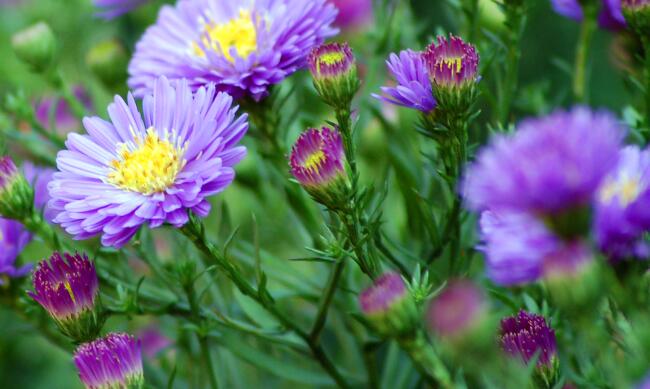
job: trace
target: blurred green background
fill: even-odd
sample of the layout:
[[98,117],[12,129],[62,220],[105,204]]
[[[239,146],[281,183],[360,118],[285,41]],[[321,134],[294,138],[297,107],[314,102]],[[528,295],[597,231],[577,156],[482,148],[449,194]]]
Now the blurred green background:
[[[58,59],[65,79],[72,85],[81,85],[90,93],[97,113],[105,117],[107,104],[115,93],[124,94],[127,87],[107,88],[90,72],[85,60],[89,49],[108,39],[117,39],[130,52],[146,26],[154,22],[162,1],[155,1],[113,21],[97,19],[90,1],[64,0],[16,0],[0,6],[0,96],[21,91],[35,101],[54,93],[41,76],[31,73],[15,57],[9,44],[12,34],[38,21],[46,21],[55,33],[59,44]],[[379,109],[404,141],[417,146],[420,140],[413,129],[416,115],[404,109],[383,106],[369,97],[386,81],[385,60],[389,52],[407,48],[422,49],[436,33],[451,32],[462,35],[462,19],[453,6],[454,1],[431,0],[377,2],[374,22],[359,30],[347,34],[362,66],[365,84],[357,103],[360,117],[359,144],[363,160],[361,175],[366,182],[375,184],[387,176],[394,186],[395,177],[388,173],[386,153],[390,136],[370,112],[372,108]],[[523,38],[520,84],[515,101],[517,118],[546,112],[569,101],[573,55],[579,26],[553,13],[548,0],[532,0],[527,25]],[[264,169],[262,160],[257,156],[251,143],[250,157],[239,167],[238,183],[217,199],[210,221],[215,226],[222,223],[221,203],[228,204],[229,226],[241,226],[238,240],[251,240],[257,235],[261,247],[281,259],[305,256],[305,231],[300,229],[285,205],[280,191],[271,187],[259,171]],[[63,389],[80,387],[70,356],[52,345],[10,310],[0,306],[0,388],[38,388]],[[630,39],[607,31],[598,31],[594,42],[589,77],[590,105],[607,107],[619,113],[634,99],[636,93],[619,66],[635,59],[633,54],[626,54],[622,43]],[[323,104],[318,103],[307,75],[300,71],[282,86],[284,91],[292,85],[298,86],[290,109],[282,113],[292,118],[288,123],[288,141],[292,142],[305,127],[322,125],[326,118]],[[490,60],[498,48],[490,38],[503,32],[503,16],[494,4],[484,0],[479,30],[479,47],[484,67],[483,82],[488,89],[491,84]],[[408,214],[395,192],[390,192],[384,207],[387,233],[406,247],[414,247],[408,236]],[[325,268],[312,264],[302,264],[286,261],[277,264],[278,269],[306,276],[319,285],[326,276]],[[224,351],[222,369],[227,369],[229,360],[233,369],[250,369],[235,374],[250,375],[238,384],[262,383],[254,373],[255,367]],[[483,113],[474,125],[479,140],[486,136],[488,127],[495,124],[489,104],[483,100]],[[22,256],[23,261],[35,262],[48,253],[36,240]],[[162,324],[163,331],[173,337],[178,329]],[[140,328],[144,323],[134,321],[127,324],[130,329]],[[174,360],[174,352],[167,352],[163,358]],[[295,386],[282,380],[279,386]]]

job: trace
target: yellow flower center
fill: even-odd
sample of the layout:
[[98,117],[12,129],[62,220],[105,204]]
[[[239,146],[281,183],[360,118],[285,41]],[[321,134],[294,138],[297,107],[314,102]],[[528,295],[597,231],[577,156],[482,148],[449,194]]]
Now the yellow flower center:
[[452,72],[456,73],[460,73],[462,69],[462,58],[460,57],[453,57],[449,58],[444,58],[440,60],[438,64],[440,70],[441,72],[443,70],[443,66],[448,68],[452,70]]
[[67,290],[69,295],[74,303],[75,301],[75,297],[70,284],[68,281],[65,281],[63,284],[65,289]]
[[153,128],[149,128],[143,138],[135,137],[135,144],[120,144],[119,157],[111,162],[112,171],[108,175],[108,182],[122,189],[136,192],[146,195],[164,191],[174,183],[177,175],[185,165],[186,161],[182,157],[185,148],[180,148],[173,144],[166,135],[161,139]]
[[[234,63],[234,59],[231,53],[231,49],[234,48],[238,56],[244,58],[246,57],[257,49],[257,33],[250,12],[246,10],[240,10],[239,16],[224,23],[219,24],[215,23],[209,23],[205,25],[203,34],[201,40],[203,47],[211,49],[215,51],[221,51],[227,60]],[[194,41],[193,46],[194,54],[200,57],[205,57],[205,53],[200,45]]]
[[641,191],[639,180],[635,177],[629,177],[619,181],[610,180],[604,185],[600,192],[600,198],[603,203],[608,203],[613,199],[618,196],[619,202],[622,206],[626,206],[636,200]]
[[321,150],[319,150],[309,156],[303,163],[303,167],[307,169],[313,169],[317,168],[320,164],[322,162],[326,159],[325,153]]
[[318,58],[316,65],[318,74],[320,72],[321,65],[327,65],[331,66],[342,62],[345,58],[344,53],[336,51],[338,52],[329,52],[324,54]]

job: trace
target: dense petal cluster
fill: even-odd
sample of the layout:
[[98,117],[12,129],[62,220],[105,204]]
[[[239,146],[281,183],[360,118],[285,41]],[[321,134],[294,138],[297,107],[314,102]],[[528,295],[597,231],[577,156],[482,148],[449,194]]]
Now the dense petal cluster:
[[348,108],[353,98],[360,86],[360,81],[357,74],[357,67],[355,58],[348,44],[331,43],[319,46],[312,50],[308,58],[308,65],[314,81],[314,86],[323,100],[332,107],[343,109]]
[[479,152],[475,163],[468,168],[464,182],[463,192],[470,207],[476,210],[508,210],[543,215],[555,215],[589,204],[605,176],[616,166],[623,137],[625,132],[614,116],[605,112],[594,112],[582,106],[569,111],[558,111],[546,117],[527,120],[520,124],[518,132],[511,136],[500,136],[493,139],[490,145]]
[[399,274],[391,272],[383,275],[376,280],[372,286],[366,289],[360,294],[359,299],[362,311],[366,314],[371,314],[388,311],[395,303],[403,299],[408,295],[408,291],[404,282]]
[[163,75],[171,79],[186,78],[193,89],[210,82],[215,83],[218,90],[227,92],[236,98],[247,95],[259,100],[266,96],[271,85],[278,83],[305,65],[307,55],[311,49],[338,32],[332,25],[337,13],[336,8],[325,0],[241,0],[235,5],[230,2],[218,0],[180,0],[175,7],[165,6],[161,9],[157,23],[149,28],[136,46],[136,50],[129,67],[129,85],[135,92],[136,96],[143,96],[150,92],[158,76]]
[[642,238],[642,234],[650,228],[650,172],[650,150],[641,150],[636,146],[629,146],[621,150],[618,166],[604,181],[599,190],[595,203],[595,233],[599,248],[614,260],[630,257],[636,257],[647,258],[650,254],[650,249]]
[[111,19],[121,15],[128,12],[137,7],[149,1],[150,0],[93,0],[93,4],[100,10],[97,16],[107,19]]
[[214,85],[199,88],[194,95],[185,81],[171,83],[162,76],[156,83],[153,94],[144,97],[142,116],[133,97],[128,95],[128,103],[118,96],[108,108],[110,122],[94,117],[84,119],[84,125],[89,135],[69,134],[66,149],[58,153],[57,161],[58,171],[49,187],[51,197],[50,208],[57,214],[54,220],[77,239],[86,239],[101,233],[103,245],[122,247],[146,222],[152,229],[166,223],[179,227],[188,222],[188,210],[203,217],[209,213],[210,207],[207,197],[223,191],[234,179],[234,165],[244,157],[246,149],[236,145],[248,129],[246,114],[236,118],[237,108],[232,106],[232,97],[222,93],[216,93]]
[[361,310],[366,318],[376,331],[385,336],[396,336],[405,334],[411,332],[416,326],[419,321],[419,317],[414,299],[400,275],[394,272],[388,272],[376,279],[372,285],[361,292],[359,296],[359,302]]
[[[626,24],[621,7],[621,0],[602,0],[601,10],[598,17],[598,21],[601,27],[614,30],[625,28]],[[559,14],[574,20],[579,21],[583,19],[584,15],[582,6],[579,0],[551,0],[552,5],[554,10]]]
[[384,95],[373,94],[372,96],[380,100],[397,105],[418,110],[426,114],[432,112],[436,106],[436,101],[433,95],[432,87],[423,53],[410,50],[404,50],[397,54],[392,53],[387,61],[388,68],[397,85],[392,87],[386,86],[380,88]]
[[500,339],[503,350],[515,357],[520,358],[526,364],[539,352],[539,357],[537,361],[538,366],[551,366],[556,355],[556,343],[555,332],[547,323],[546,319],[542,316],[534,314],[521,310],[517,315],[504,318],[501,322],[501,335]]
[[451,35],[449,38],[442,36],[438,36],[437,41],[431,44],[427,49],[424,55],[429,76],[432,83],[437,86],[446,88],[453,87],[462,87],[476,82],[478,78],[478,69],[479,57],[475,47],[456,36]]
[[125,333],[111,333],[105,337],[89,343],[83,344],[77,348],[73,359],[79,372],[79,377],[87,389],[107,389],[111,388],[130,389],[143,388],[144,382],[140,341]]
[[486,309],[485,298],[479,287],[468,281],[453,281],[431,303],[428,313],[428,321],[429,325],[436,334],[442,337],[451,338],[457,337],[467,332],[469,329],[478,325]]

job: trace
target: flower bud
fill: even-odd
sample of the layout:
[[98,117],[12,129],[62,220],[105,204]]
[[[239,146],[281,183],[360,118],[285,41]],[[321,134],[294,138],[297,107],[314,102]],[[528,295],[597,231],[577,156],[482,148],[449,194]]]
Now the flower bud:
[[18,170],[10,157],[7,156],[0,158],[0,215],[10,219],[20,220],[31,215],[33,209],[34,191],[25,178]]
[[95,339],[103,325],[104,321],[102,317],[98,291],[98,281],[94,264],[85,255],[64,253],[63,255],[55,252],[48,260],[40,262],[33,276],[33,282],[34,292],[27,293],[46,310],[54,320],[62,333],[77,342],[82,342]]
[[639,35],[644,36],[650,35],[650,0],[622,0],[622,6],[623,14],[627,22]]
[[504,318],[501,322],[501,333],[500,340],[502,348],[505,352],[527,364],[536,357],[536,363],[535,378],[544,382],[545,387],[553,387],[557,379],[559,367],[556,352],[557,349],[556,344],[555,332],[547,323],[546,319],[542,316],[534,314],[521,310],[518,315]]
[[90,69],[105,86],[112,87],[124,82],[127,76],[128,57],[124,48],[117,40],[107,40],[92,47],[86,56],[86,62]]
[[12,47],[17,57],[22,61],[27,64],[35,71],[42,72],[48,69],[51,65],[53,61],[56,48],[56,40],[53,33],[48,25],[44,22],[40,22],[13,35],[12,40]]
[[79,372],[79,376],[86,389],[118,388],[123,389],[140,389],[144,387],[144,379],[141,352],[141,342],[126,333],[111,333],[105,337],[92,342],[83,344],[77,348],[73,359]]
[[433,332],[441,338],[447,340],[454,342],[469,338],[481,328],[487,313],[487,305],[482,292],[472,283],[468,281],[452,281],[431,303],[428,313],[428,322]]
[[432,86],[439,110],[454,112],[465,112],[473,103],[476,97],[476,84],[479,78],[478,73],[479,56],[474,46],[465,42],[460,38],[452,35],[448,38],[439,35],[436,41],[428,47],[424,56]]
[[360,86],[360,81],[357,74],[357,67],[355,58],[347,43],[332,43],[319,46],[312,50],[308,58],[309,68],[313,78],[315,88],[323,100],[329,105],[338,109],[348,109],[353,98]]
[[301,135],[294,145],[290,157],[290,165],[292,174],[308,193],[318,202],[333,210],[341,210],[347,205],[349,181],[345,166],[345,154],[341,136],[339,132],[324,126],[321,130],[309,129]]
[[374,330],[383,336],[388,337],[400,337],[410,335],[415,331],[420,320],[417,307],[413,298],[409,292],[404,282],[399,274],[393,272],[389,272],[376,279],[373,285],[363,291],[360,295],[359,300],[362,312]]

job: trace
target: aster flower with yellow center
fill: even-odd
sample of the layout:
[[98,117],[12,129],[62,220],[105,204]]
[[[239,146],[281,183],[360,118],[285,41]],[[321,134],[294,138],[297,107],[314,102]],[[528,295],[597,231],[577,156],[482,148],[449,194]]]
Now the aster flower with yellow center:
[[235,3],[225,0],[180,0],[175,7],[165,5],[161,10],[157,22],[147,30],[139,43],[129,67],[129,84],[138,97],[150,92],[157,77],[162,74],[170,79],[188,79],[191,87],[195,89],[210,82],[215,83],[218,90],[225,91],[237,98],[249,96],[259,101],[268,94],[268,89],[305,65],[307,56],[312,49],[338,32],[332,25],[336,17],[336,8],[326,0],[276,0],[243,0]]
[[188,222],[188,210],[200,216],[206,216],[211,208],[206,198],[224,190],[234,179],[234,166],[245,156],[245,147],[236,145],[248,129],[246,114],[236,118],[237,108],[232,106],[232,98],[226,94],[217,92],[213,84],[200,88],[193,94],[186,81],[171,82],[162,76],[156,82],[152,95],[145,96],[141,115],[131,94],[126,101],[119,97],[108,108],[110,122],[95,117],[83,119],[88,135],[70,134],[66,144],[68,149],[60,152],[57,158],[58,171],[49,187],[52,199],[49,204],[52,212],[56,214],[54,220],[77,239],[84,239],[101,234],[103,245],[119,247],[125,244],[144,223],[153,229],[165,223],[178,227]]

